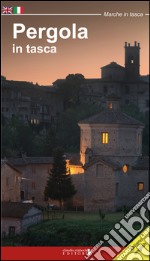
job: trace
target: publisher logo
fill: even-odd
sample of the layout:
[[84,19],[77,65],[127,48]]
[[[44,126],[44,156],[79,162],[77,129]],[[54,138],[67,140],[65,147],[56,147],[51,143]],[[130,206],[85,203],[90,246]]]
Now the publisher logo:
[[[143,198],[133,207],[119,223],[115,224],[115,228],[110,231],[109,233],[104,235],[104,240],[99,241],[90,251],[90,255],[86,255],[84,259],[91,260],[108,260],[105,258],[105,254],[110,256],[114,260],[132,260],[136,258],[136,260],[149,260],[149,238],[148,234],[149,230],[149,226],[144,230],[145,226],[149,223],[148,215],[147,215],[150,208],[150,193],[147,193],[144,198]],[[103,246],[104,242],[108,244],[108,248]],[[135,213],[139,208],[139,215]],[[145,202],[147,206],[142,206]],[[117,255],[121,252],[121,253],[118,257]],[[123,252],[120,251],[124,248]]]

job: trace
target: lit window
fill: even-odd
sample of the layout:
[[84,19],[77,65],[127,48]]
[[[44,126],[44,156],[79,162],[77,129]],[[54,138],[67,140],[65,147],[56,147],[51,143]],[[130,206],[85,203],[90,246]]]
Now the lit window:
[[138,185],[138,191],[143,191],[144,189],[144,183],[143,182],[139,182]]
[[125,165],[123,167],[123,171],[125,174],[128,170],[128,167],[129,166]]
[[108,104],[108,108],[111,109],[112,109],[112,102],[109,102]]
[[132,65],[134,62],[133,58],[131,61]]
[[102,144],[108,144],[108,133],[107,132],[103,132],[101,136],[102,140]]

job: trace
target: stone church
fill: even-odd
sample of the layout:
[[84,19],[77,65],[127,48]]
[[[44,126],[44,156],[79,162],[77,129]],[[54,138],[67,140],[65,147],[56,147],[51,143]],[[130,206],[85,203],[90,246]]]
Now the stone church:
[[[135,41],[133,45],[129,43],[125,42],[124,49],[125,50],[124,55],[124,62],[125,66],[123,66],[114,61],[113,61],[106,65],[101,67],[101,78],[86,78],[80,87],[80,93],[79,95],[80,103],[96,104],[104,107],[106,100],[107,96],[114,92],[117,95],[121,98],[121,103],[126,106],[130,105],[134,105],[138,107],[141,112],[145,112],[149,110],[149,75],[140,75],[140,51],[141,49],[140,44]],[[65,79],[57,79],[53,84],[56,88],[60,85],[65,82]]]
[[[131,207],[148,192],[148,157],[142,155],[142,133],[144,126],[142,123],[127,115],[121,112],[119,104],[119,98],[113,94],[107,98],[107,106],[101,113],[79,122],[80,132],[80,164],[75,166],[72,163],[68,164],[75,185],[77,190],[77,193],[74,198],[74,204],[79,205],[83,205],[85,211],[97,211],[100,209],[106,211],[114,211],[125,206]],[[75,174],[75,167],[78,167],[78,174]]]

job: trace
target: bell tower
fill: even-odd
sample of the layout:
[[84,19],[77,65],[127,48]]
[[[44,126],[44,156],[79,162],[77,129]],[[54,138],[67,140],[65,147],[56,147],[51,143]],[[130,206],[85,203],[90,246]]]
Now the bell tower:
[[132,80],[138,79],[140,75],[140,43],[137,43],[135,40],[134,45],[135,46],[131,46],[130,43],[125,42],[125,66],[126,78]]

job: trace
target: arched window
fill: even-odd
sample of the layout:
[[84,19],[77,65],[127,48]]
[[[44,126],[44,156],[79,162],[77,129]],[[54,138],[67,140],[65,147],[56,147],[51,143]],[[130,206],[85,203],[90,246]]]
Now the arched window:
[[123,167],[123,172],[126,173],[127,173],[128,169],[128,166],[125,164]]

